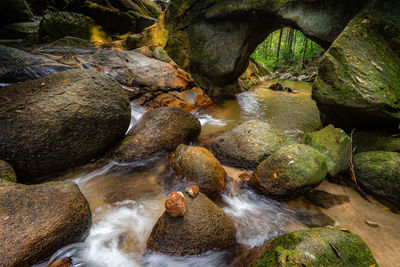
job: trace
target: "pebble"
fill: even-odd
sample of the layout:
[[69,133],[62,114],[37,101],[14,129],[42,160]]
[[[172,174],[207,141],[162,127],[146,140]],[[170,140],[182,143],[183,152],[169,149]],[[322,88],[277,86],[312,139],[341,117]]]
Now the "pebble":
[[187,189],[185,189],[188,194],[193,198],[194,198],[198,195],[199,191],[199,187],[197,185],[193,185],[191,186],[185,188]]
[[185,198],[182,192],[178,191],[174,191],[169,194],[169,195],[166,201],[165,202],[165,209],[169,216],[174,217],[178,217],[182,216],[186,213]]

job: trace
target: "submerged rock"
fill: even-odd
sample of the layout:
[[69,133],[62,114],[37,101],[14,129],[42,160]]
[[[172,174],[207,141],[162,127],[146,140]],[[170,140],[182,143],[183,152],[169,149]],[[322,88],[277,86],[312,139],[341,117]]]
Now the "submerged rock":
[[317,149],[326,159],[328,170],[328,174],[332,177],[334,177],[346,170],[348,167],[351,148],[350,138],[342,129],[336,128],[332,125],[328,125],[328,126],[316,132],[308,133],[304,137],[304,143],[308,145]]
[[316,186],[326,177],[327,171],[327,166],[325,158],[316,149],[306,145],[300,144],[296,144],[283,147],[272,154],[266,159],[259,164],[253,173],[250,179],[250,183],[254,189],[260,193],[275,199],[288,199],[293,198],[310,190]]
[[133,160],[146,158],[157,152],[166,151],[172,151],[179,145],[190,141],[196,139],[199,134],[201,129],[201,125],[198,119],[190,113],[174,107],[164,107],[146,112],[129,132],[121,145],[114,150],[113,154],[113,158],[118,161],[133,161]]
[[0,180],[4,180],[12,182],[17,182],[17,178],[15,173],[11,165],[4,161],[0,160]]
[[256,120],[250,120],[210,140],[208,147],[217,158],[222,161],[239,166],[250,167],[256,167],[257,165],[271,154],[280,148],[286,145],[293,144],[293,142],[290,138],[280,131],[267,123]]
[[184,255],[193,254],[198,254],[210,250],[221,250],[231,248],[235,243],[235,228],[230,218],[224,212],[202,193],[193,199],[185,192],[185,202],[187,211],[183,217],[170,217],[165,211],[158,220],[151,233],[146,246],[152,251]]
[[0,119],[0,157],[10,163],[16,171],[19,181],[24,182],[30,182],[37,178],[83,163],[103,153],[123,137],[129,125],[130,119],[130,108],[127,96],[119,84],[109,76],[94,71],[77,69],[66,71],[2,88],[1,92]]
[[282,235],[270,241],[261,247],[253,249],[249,254],[246,260],[246,266],[341,266],[371,266],[378,265],[372,253],[364,241],[358,235],[343,231],[339,228],[330,227],[326,228],[311,228],[293,232]]
[[215,196],[223,190],[225,186],[225,179],[226,173],[220,162],[215,158],[213,154],[203,147],[187,146],[181,143],[171,155],[170,165],[177,173],[181,174],[188,183],[193,183],[199,186],[200,191],[210,196]]
[[[366,129],[387,128],[398,129],[400,122],[400,92],[399,88],[400,80],[400,55],[392,45],[396,46],[395,40],[400,34],[399,21],[392,21],[388,13],[378,16],[358,17],[353,19],[328,50],[320,62],[317,79],[313,85],[312,97],[316,102],[321,115],[321,120],[324,125],[331,123],[346,130],[356,129]],[[385,31],[388,27],[391,31]]]
[[185,212],[186,214],[185,198],[182,192],[178,191],[174,191],[169,194],[169,195],[166,201],[165,202],[165,208],[168,215],[172,217],[179,217],[184,216]]
[[381,197],[395,204],[400,208],[400,153],[392,152],[373,151],[369,152],[364,152],[356,154],[353,159],[354,163],[355,173],[357,179],[357,183],[368,191]]
[[34,55],[18,49],[13,48],[0,45],[0,82],[5,83],[15,83],[40,78],[40,77],[66,70],[73,68],[59,63],[46,57],[39,55]]
[[86,200],[80,191],[77,185],[72,182],[56,182],[30,186],[8,182],[0,179],[0,265],[9,267],[28,266],[41,262],[51,255],[59,249],[71,243],[82,241],[88,232],[91,222],[91,214],[89,206]]

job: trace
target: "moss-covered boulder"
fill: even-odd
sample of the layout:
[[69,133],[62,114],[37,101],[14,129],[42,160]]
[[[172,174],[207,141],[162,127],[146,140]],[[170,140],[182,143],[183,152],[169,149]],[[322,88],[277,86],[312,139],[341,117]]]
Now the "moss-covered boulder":
[[120,85],[113,79],[107,75],[95,71],[75,69],[65,71],[17,84],[1,88],[0,111],[0,158],[6,161],[12,165],[20,182],[31,182],[35,179],[84,162],[98,156],[107,150],[123,137],[129,125],[130,119],[130,107],[127,96]]
[[254,86],[263,82],[265,78],[272,78],[273,75],[263,63],[257,60],[251,59],[250,60],[249,65],[245,72],[240,76],[238,80],[240,85],[243,90],[247,90]]
[[223,190],[225,186],[225,179],[226,173],[220,162],[215,158],[213,154],[203,147],[187,146],[181,143],[171,155],[170,164],[173,169],[179,174],[190,184],[198,185],[201,192],[202,192],[209,196],[215,196]]
[[250,178],[250,183],[255,190],[262,194],[275,199],[288,199],[293,198],[310,190],[316,186],[326,177],[327,169],[326,159],[320,153],[317,149],[303,144],[296,144],[283,147],[272,154],[258,165]]
[[197,138],[201,130],[201,125],[198,119],[192,114],[175,107],[163,107],[146,112],[131,130],[127,133],[127,137],[123,141],[113,152],[113,158],[117,161],[121,161],[123,162],[146,158],[158,152],[165,151],[170,152],[176,149],[177,146],[183,143],[187,143]]
[[267,266],[308,266],[312,267],[321,266],[378,266],[378,265],[372,253],[365,242],[357,235],[334,227],[333,227],[327,228],[310,228],[285,234],[270,241],[261,247],[253,249],[247,259],[247,265],[256,267]]
[[103,39],[107,39],[107,35],[101,27],[95,24],[93,20],[81,14],[70,12],[60,11],[46,14],[41,21],[39,29],[39,33],[41,41],[50,42],[68,36],[76,37],[88,40],[96,41],[100,41]]
[[332,125],[328,125],[328,126],[316,132],[308,133],[304,136],[304,143],[310,146],[315,148],[325,157],[327,162],[328,174],[333,177],[341,173],[347,169],[349,161],[349,157],[351,150],[351,143],[350,138],[342,129],[336,128]]
[[33,15],[30,7],[27,1],[25,0],[3,0],[1,1],[0,2],[0,25],[5,25],[16,22],[20,22],[29,21],[29,19],[33,17]]
[[24,38],[34,40],[39,31],[39,27],[40,21],[35,21],[33,22],[25,22],[13,23],[0,28],[0,39],[13,39]]
[[360,152],[375,151],[383,151],[400,152],[400,134],[393,134],[389,132],[375,131],[356,131],[353,135],[353,144],[356,153]]
[[400,119],[400,64],[400,54],[391,46],[396,43],[391,38],[398,38],[400,31],[399,21],[392,21],[388,14],[381,14],[354,18],[345,29],[333,43],[320,62],[317,79],[313,85],[312,97],[316,102],[321,114],[321,120],[324,125],[331,123],[338,127],[350,130],[354,128],[361,129],[388,128],[399,129]]
[[90,209],[88,203],[76,184],[69,181],[47,183],[36,185],[24,185],[0,180],[0,266],[14,267],[29,266],[40,263],[49,257],[59,249],[72,243],[83,241],[89,230],[92,221]]
[[360,185],[368,191],[381,197],[395,204],[400,208],[400,153],[392,152],[373,151],[369,152],[364,152],[356,154],[353,161],[354,161],[355,173],[358,184]]
[[165,211],[161,216],[154,227],[147,242],[147,247],[152,251],[183,255],[198,254],[210,250],[222,250],[231,248],[235,244],[236,234],[235,228],[229,216],[226,215],[222,209],[217,206],[203,194],[199,193],[195,198],[191,197],[188,193],[184,193],[185,199],[186,213],[181,217],[170,217]]
[[265,122],[254,120],[250,120],[226,132],[219,136],[212,138],[207,145],[214,155],[223,162],[239,166],[248,167],[256,167],[257,165],[271,154],[280,148],[286,145],[293,144],[291,138],[287,136],[279,130]]
[[0,160],[0,179],[12,182],[17,182],[17,178],[15,173],[11,165],[4,161]]

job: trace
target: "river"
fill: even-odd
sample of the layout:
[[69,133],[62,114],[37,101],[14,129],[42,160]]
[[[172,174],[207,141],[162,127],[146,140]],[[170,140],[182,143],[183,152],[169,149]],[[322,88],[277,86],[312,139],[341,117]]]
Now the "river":
[[[146,160],[122,164],[111,161],[99,160],[70,171],[58,179],[63,180],[71,180],[77,183],[90,204],[93,216],[93,223],[89,235],[83,243],[72,244],[58,251],[53,257],[72,257],[75,266],[228,266],[236,255],[231,251],[211,251],[197,256],[174,256],[156,253],[150,254],[146,251],[146,243],[149,235],[157,220],[164,210],[164,201],[173,187],[168,177],[167,154],[160,154]],[[237,231],[237,241],[241,247],[241,251],[245,251],[283,233],[308,227],[334,225],[348,229],[358,234],[367,242],[381,266],[392,266],[400,261],[400,215],[392,212],[383,205],[371,198],[369,202],[361,197],[351,188],[324,181],[317,189],[348,196],[349,202],[326,209],[319,208],[309,203],[303,196],[287,203],[274,201],[258,194],[246,186],[241,187],[236,183],[238,175],[247,170],[224,166],[228,174],[227,185],[218,204],[234,221]],[[315,102],[311,98],[311,84],[304,82],[279,81],[283,86],[293,88],[297,93],[280,92],[266,89],[273,81],[254,87],[251,91],[240,93],[233,99],[223,100],[209,107],[194,112],[202,124],[202,131],[199,138],[200,142],[219,132],[233,127],[244,121],[258,119],[267,122],[283,131],[298,143],[305,132],[318,130],[321,126],[319,115]],[[131,128],[145,111],[141,106],[132,104]],[[375,222],[373,227],[365,222]]]

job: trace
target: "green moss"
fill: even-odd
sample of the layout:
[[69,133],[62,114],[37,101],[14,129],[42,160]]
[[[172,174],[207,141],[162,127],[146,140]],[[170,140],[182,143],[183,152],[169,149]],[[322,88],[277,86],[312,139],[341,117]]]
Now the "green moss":
[[[373,264],[378,266],[371,252],[363,240],[355,234],[342,231],[338,228],[330,227],[328,228],[312,228],[285,234],[274,239],[262,247],[258,257],[251,263],[251,266],[330,266],[369,266]],[[334,247],[338,250],[336,253]]]
[[4,161],[1,161],[0,159],[0,180],[4,180],[13,182],[17,182],[17,178],[15,173],[11,165]]

